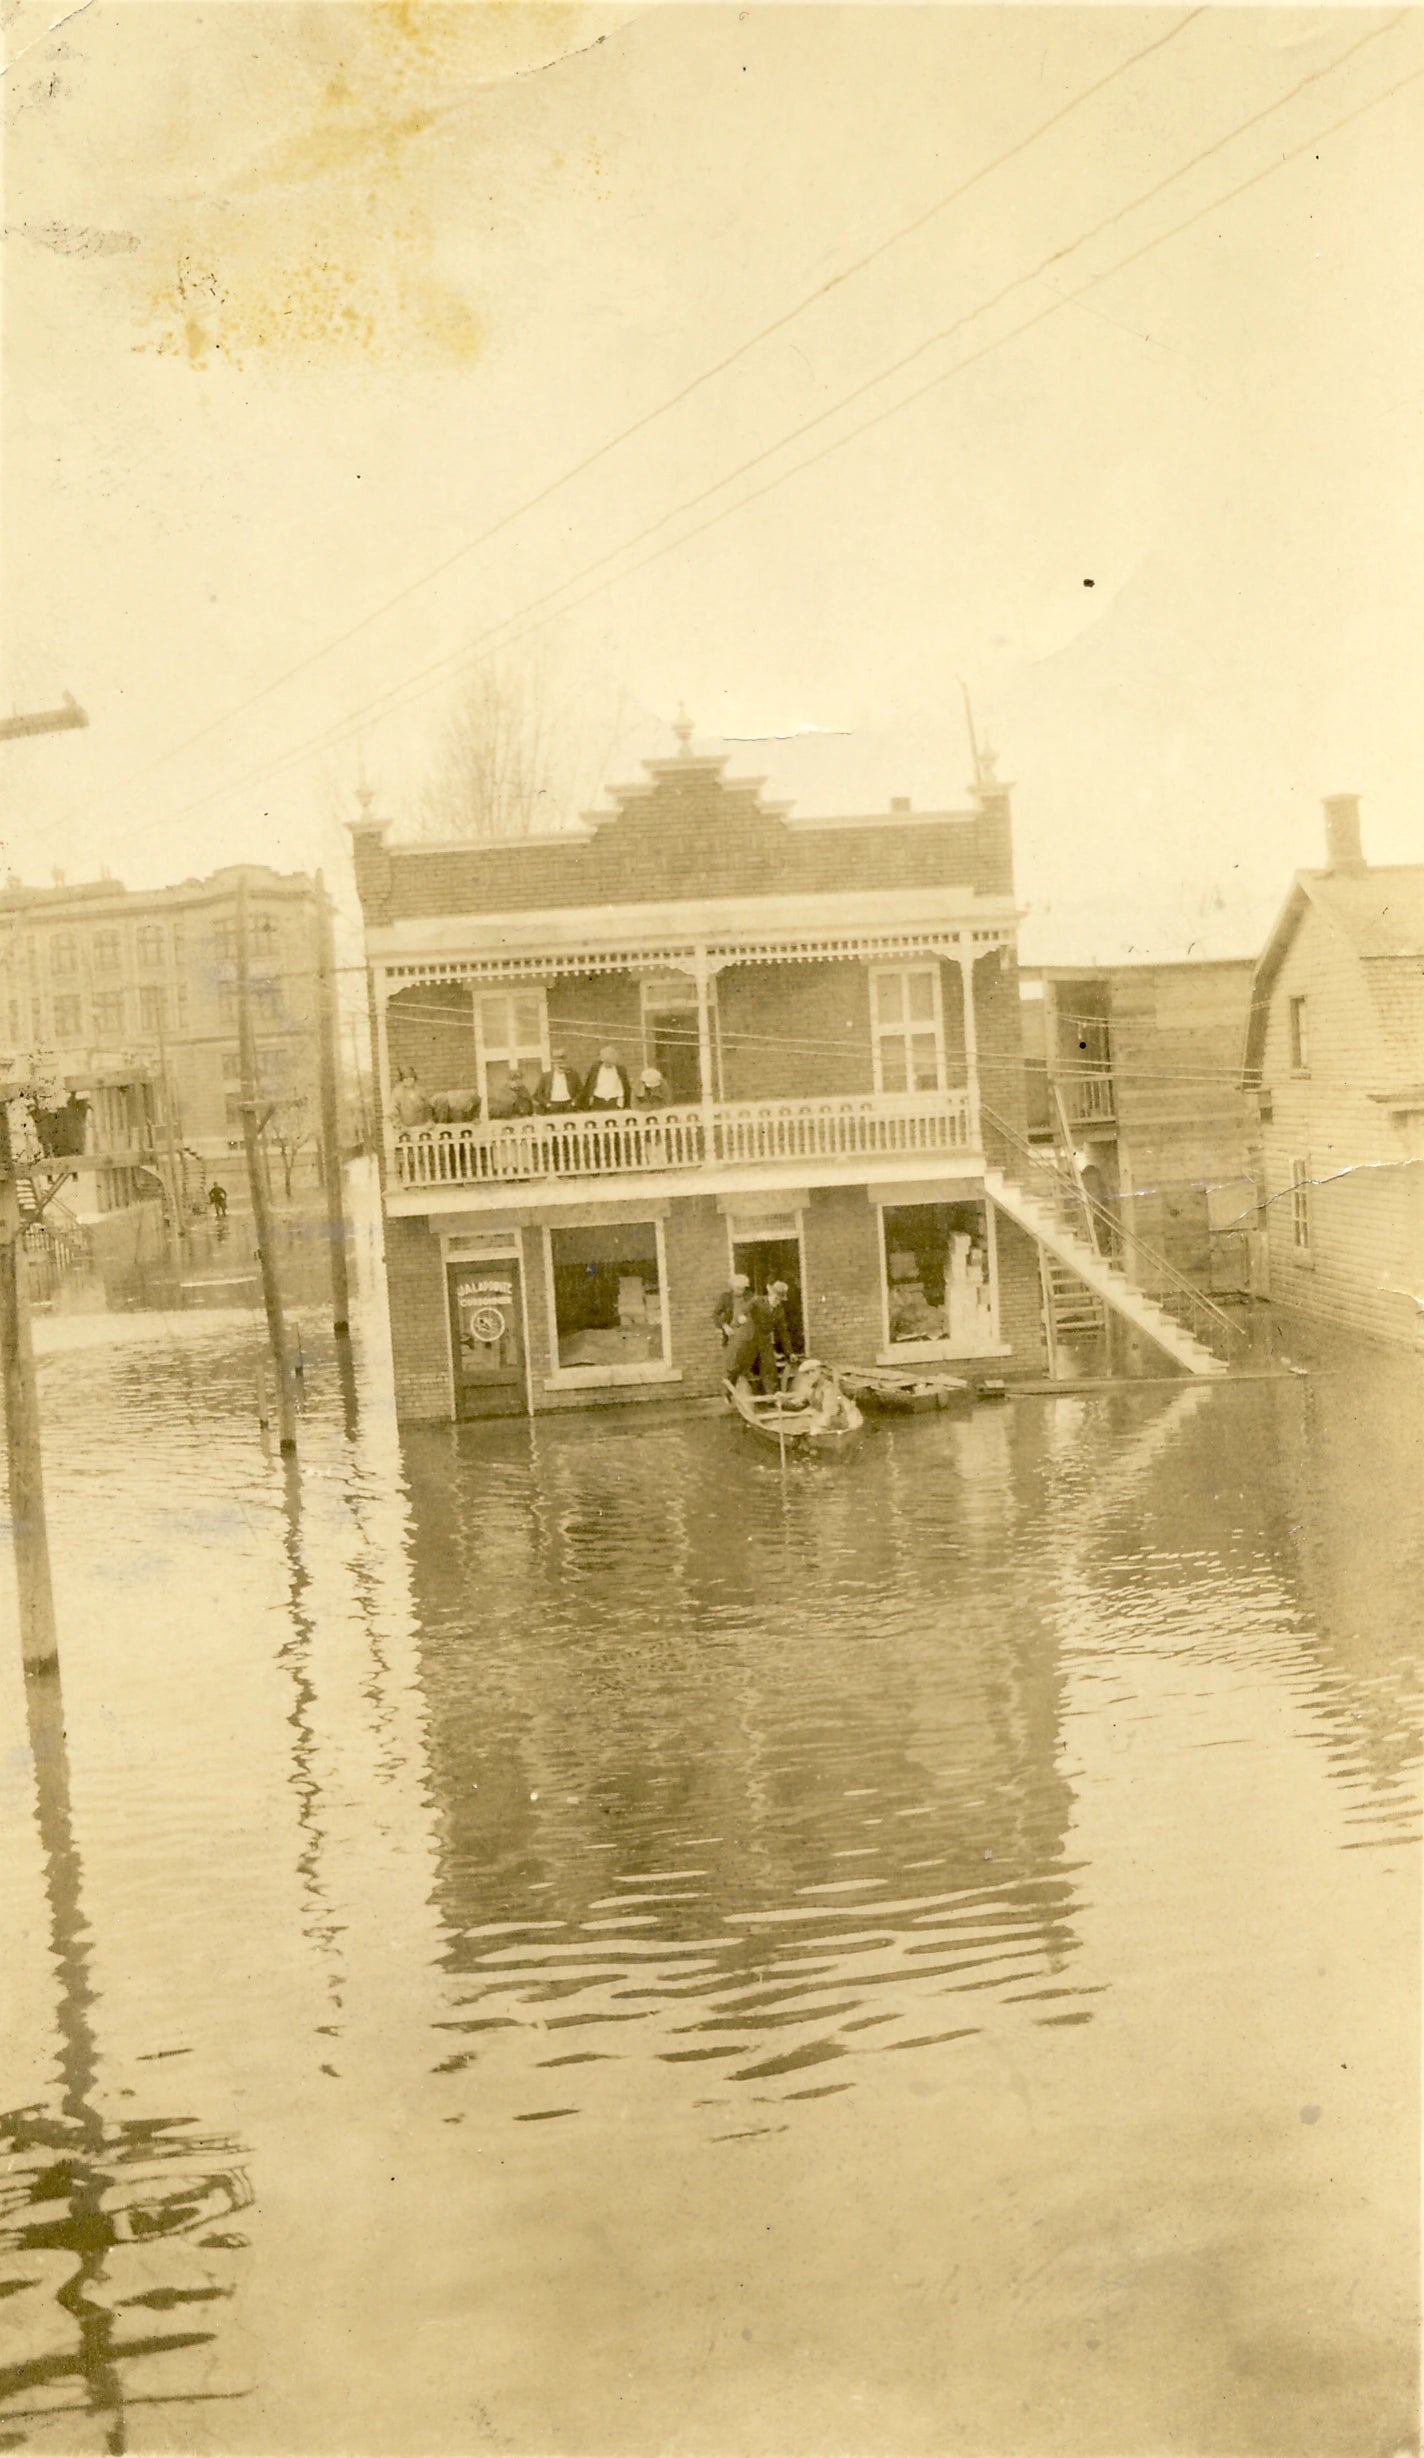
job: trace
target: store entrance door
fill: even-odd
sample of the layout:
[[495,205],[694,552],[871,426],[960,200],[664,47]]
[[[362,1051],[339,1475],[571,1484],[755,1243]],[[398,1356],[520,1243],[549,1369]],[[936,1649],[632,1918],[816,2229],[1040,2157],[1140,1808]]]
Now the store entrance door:
[[513,1258],[501,1258],[447,1265],[452,1347],[455,1373],[455,1415],[462,1420],[526,1412],[527,1401],[519,1263]]
[[761,1294],[772,1280],[783,1280],[788,1286],[786,1312],[793,1345],[798,1356],[805,1353],[801,1249],[798,1235],[733,1238],[733,1269],[748,1276],[753,1291]]

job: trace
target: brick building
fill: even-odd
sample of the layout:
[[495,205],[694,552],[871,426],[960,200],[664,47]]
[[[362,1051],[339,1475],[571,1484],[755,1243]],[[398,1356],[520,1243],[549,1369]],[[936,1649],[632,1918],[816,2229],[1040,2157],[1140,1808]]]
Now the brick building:
[[[235,973],[238,881],[246,875],[250,909],[250,967],[261,1076],[275,1108],[273,1131],[300,1146],[309,1169],[319,1112],[316,1084],[316,888],[309,877],[248,864],[156,889],[131,891],[112,880],[34,888],[12,878],[0,892],[0,1069],[92,1095],[92,1087],[141,1079],[150,1085],[146,1141],[160,1149],[170,1120],[195,1192],[211,1171],[241,1166]],[[132,1171],[119,1167],[94,1171],[97,1210],[132,1199]],[[94,1101],[89,1141],[117,1154],[121,1125]]]
[[1259,1101],[1265,1223],[1272,1302],[1385,1338],[1416,1341],[1424,1320],[1424,865],[1370,868],[1363,858],[1357,798],[1343,795],[1326,800],[1326,867],[1300,872],[1256,967],[1245,1074]]
[[[435,1419],[715,1393],[721,1377],[712,1307],[734,1269],[788,1280],[807,1348],[827,1360],[1012,1375],[1042,1373],[1046,1360],[1040,1240],[1064,1235],[1012,1176],[1027,1148],[1008,790],[982,775],[965,810],[806,821],[694,749],[684,727],[678,754],[612,794],[611,812],[544,839],[395,843],[369,814],[353,826],[356,881],[365,919],[383,1147],[387,1263],[398,1408],[405,1419]],[[583,1077],[611,1045],[629,1076],[660,1067],[673,1099],[660,1110],[503,1118],[516,1087],[559,1065]],[[1197,1371],[1196,1353],[1163,1318],[1162,1336]],[[401,1121],[391,1095],[403,1076],[413,1117]],[[1105,1267],[1080,1244],[1082,1268],[1105,1278]]]

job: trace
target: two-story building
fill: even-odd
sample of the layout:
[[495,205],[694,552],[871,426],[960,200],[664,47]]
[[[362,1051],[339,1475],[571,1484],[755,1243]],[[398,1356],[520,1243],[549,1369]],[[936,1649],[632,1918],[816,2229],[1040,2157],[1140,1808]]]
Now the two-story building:
[[1326,799],[1326,867],[1299,873],[1256,967],[1246,1055],[1246,1081],[1259,1098],[1265,1222],[1272,1303],[1375,1335],[1415,1342],[1424,1324],[1424,865],[1368,866],[1363,857],[1357,796],[1339,795]]
[[[1111,1269],[1012,1179],[1027,1147],[1008,791],[982,776],[963,810],[805,820],[694,748],[684,726],[678,748],[573,831],[504,841],[399,842],[369,813],[353,825],[356,880],[365,920],[383,1148],[387,1269],[398,1410],[405,1419],[455,1418],[716,1393],[721,1375],[713,1308],[733,1272],[786,1279],[805,1345],[830,1363],[887,1361],[984,1376],[1044,1371],[1043,1238],[1109,1286]],[[655,1065],[672,1093],[666,1107],[500,1116],[555,1066],[584,1077],[610,1049],[630,1082]],[[1191,1371],[1215,1368],[1164,1316],[1160,1338]]]

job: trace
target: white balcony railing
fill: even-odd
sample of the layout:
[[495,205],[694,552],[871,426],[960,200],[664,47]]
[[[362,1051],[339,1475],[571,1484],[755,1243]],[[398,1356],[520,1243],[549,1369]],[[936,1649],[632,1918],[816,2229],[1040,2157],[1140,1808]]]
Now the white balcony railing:
[[955,1153],[973,1148],[968,1090],[958,1087],[945,1093],[907,1096],[876,1095],[720,1104],[643,1113],[592,1113],[488,1123],[432,1124],[396,1132],[389,1147],[390,1175],[395,1187],[414,1189],[538,1180],[551,1177],[620,1178],[640,1173],[714,1169],[755,1164]]

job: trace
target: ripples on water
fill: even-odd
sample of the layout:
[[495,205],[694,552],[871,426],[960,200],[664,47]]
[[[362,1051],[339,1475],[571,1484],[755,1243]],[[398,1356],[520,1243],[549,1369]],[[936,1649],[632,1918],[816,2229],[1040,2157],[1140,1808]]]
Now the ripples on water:
[[[1343,1852],[1392,1853],[1413,1836],[1417,1809],[1418,1445],[1359,1438],[1418,1398],[1412,1360],[1224,1391],[1142,1389],[877,1426],[849,1462],[779,1467],[720,1417],[625,1414],[393,1436],[376,1347],[357,1416],[313,1319],[301,1469],[287,1476],[254,1439],[252,1323],[222,1315],[46,1325],[43,1385],[69,1724],[68,1770],[36,1831],[28,1759],[11,1753],[3,1797],[19,2006],[7,2050],[0,2224],[1,2419],[24,2441],[82,2406],[105,2447],[144,2402],[244,2400],[261,2357],[223,2318],[262,2253],[263,2141],[321,2083],[415,2091],[418,2127],[557,2127],[570,2146],[638,2120],[730,2147],[814,2122],[806,2103],[878,2090],[902,2058],[953,2059],[983,2037],[1030,2076],[1119,1991],[1191,1957],[1187,1935],[1149,1931],[1131,1960],[1084,1950],[1100,1890],[1121,1891],[1112,1770],[1150,1749],[1206,1785],[1289,1761],[1327,1770]],[[1218,1892],[1196,1908],[1221,1930],[1233,1916]]]

